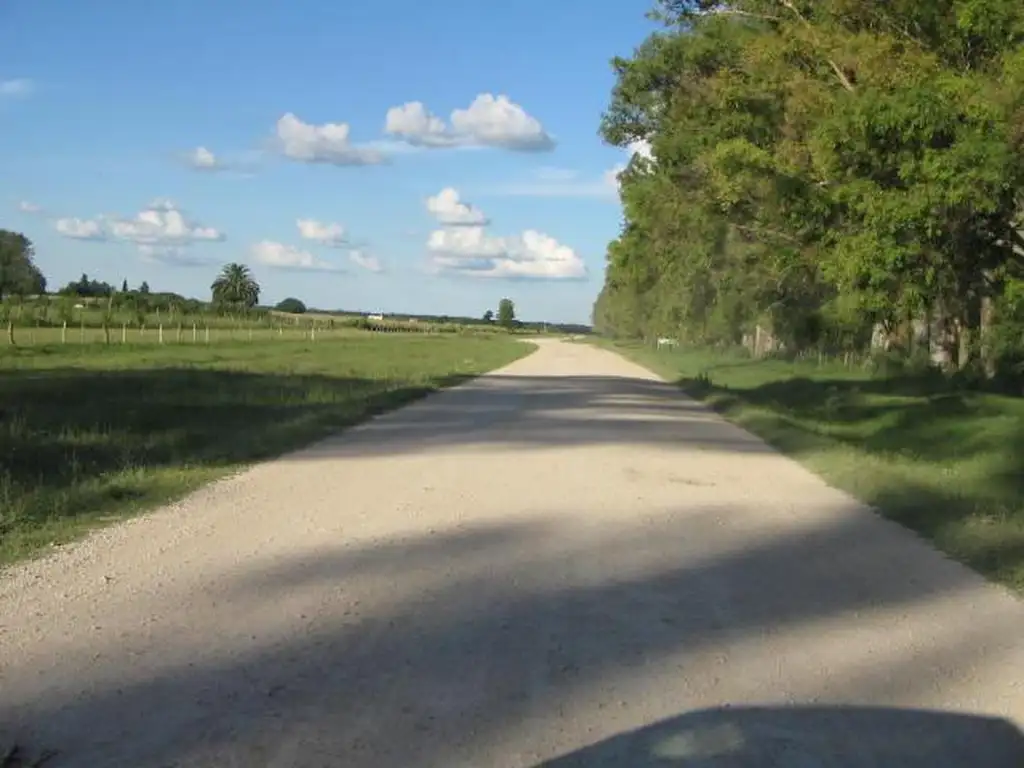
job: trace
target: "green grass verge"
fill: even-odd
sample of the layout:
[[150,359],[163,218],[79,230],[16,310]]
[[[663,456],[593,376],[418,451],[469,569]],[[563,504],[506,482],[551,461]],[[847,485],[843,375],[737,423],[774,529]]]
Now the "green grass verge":
[[245,465],[301,446],[363,419],[510,362],[529,353],[534,348],[507,337],[442,337],[370,334],[333,341],[225,342],[217,345],[61,346],[1,349],[0,358],[0,565],[22,559],[52,544],[68,542],[92,528],[168,501]]
[[689,349],[659,352],[639,344],[601,343],[649,368],[797,460],[832,484],[878,508],[881,513],[930,539],[941,550],[992,579],[1024,593],[1024,400],[956,390],[940,377],[874,378],[867,372],[838,365],[750,359],[735,353]]

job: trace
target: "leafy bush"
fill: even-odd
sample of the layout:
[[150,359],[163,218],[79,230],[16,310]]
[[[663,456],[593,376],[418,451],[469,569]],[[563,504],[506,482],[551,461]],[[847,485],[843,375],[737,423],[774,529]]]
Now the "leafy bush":
[[276,305],[275,309],[279,311],[294,314],[304,314],[307,310],[306,305],[300,300],[294,297],[290,297],[284,299]]

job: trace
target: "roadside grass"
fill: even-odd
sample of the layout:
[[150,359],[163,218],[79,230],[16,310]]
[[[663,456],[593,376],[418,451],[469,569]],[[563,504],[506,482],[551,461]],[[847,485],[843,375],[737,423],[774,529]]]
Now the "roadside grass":
[[735,353],[694,349],[661,352],[638,344],[599,342],[655,372],[797,460],[829,482],[877,508],[882,514],[931,540],[941,550],[992,579],[1024,594],[1024,400],[961,390],[939,376],[881,378],[838,364],[751,359]]
[[167,501],[252,463],[307,444],[363,419],[503,365],[529,353],[533,347],[510,338],[367,334],[338,340],[310,341],[223,342],[216,345],[63,345],[0,349],[0,565],[24,558],[52,545],[71,541],[96,526],[111,522]]

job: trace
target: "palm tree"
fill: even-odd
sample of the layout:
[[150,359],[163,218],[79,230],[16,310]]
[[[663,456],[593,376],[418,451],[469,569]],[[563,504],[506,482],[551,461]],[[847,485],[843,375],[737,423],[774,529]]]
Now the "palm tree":
[[251,271],[246,265],[239,263],[230,263],[223,268],[211,286],[214,304],[237,309],[248,309],[253,307],[257,304],[260,292],[260,286],[253,277]]

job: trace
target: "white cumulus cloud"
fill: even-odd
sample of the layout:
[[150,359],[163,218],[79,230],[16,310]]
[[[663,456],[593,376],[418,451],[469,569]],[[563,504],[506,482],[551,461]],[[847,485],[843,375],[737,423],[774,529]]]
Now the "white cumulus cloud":
[[470,204],[460,200],[460,196],[457,190],[447,186],[436,195],[427,198],[426,203],[427,210],[441,224],[447,226],[482,226],[487,224],[488,220],[482,211]]
[[345,229],[341,224],[333,223],[324,223],[311,219],[298,219],[296,222],[301,238],[332,247],[342,247],[348,243]]
[[422,102],[414,101],[390,108],[386,115],[384,131],[413,145],[431,148],[443,148],[463,146],[493,147],[516,151],[544,151],[552,149],[555,143],[539,121],[506,96],[484,93],[477,96],[467,108],[453,110],[447,122],[429,111]]
[[64,237],[75,239],[100,241],[108,239],[109,235],[103,225],[102,221],[98,219],[85,219],[74,217],[64,217],[57,219],[54,223],[55,230]]
[[190,222],[172,201],[165,200],[156,200],[132,219],[111,219],[106,223],[113,238],[130,241],[138,244],[153,245],[189,244],[199,241],[219,241],[224,239],[224,235],[217,229]]
[[340,166],[357,165],[370,165],[384,163],[387,158],[381,151],[373,147],[353,145],[350,140],[350,126],[345,123],[326,123],[321,125],[307,124],[292,113],[287,113],[278,120],[276,127],[276,135],[280,151],[287,157],[298,162],[331,164]]
[[198,146],[188,150],[178,153],[175,159],[187,167],[197,172],[228,175],[240,178],[251,178],[265,158],[265,152],[261,150],[252,150],[233,154],[226,156],[205,146]]
[[212,171],[223,170],[225,167],[222,161],[210,150],[203,146],[199,146],[188,152],[185,159],[189,166],[197,170]]
[[428,112],[427,108],[420,102],[409,102],[403,105],[390,108],[387,113],[385,121],[385,131],[389,134],[403,138],[415,145],[431,147],[447,147],[457,145],[459,142],[442,119]]
[[352,263],[365,270],[376,273],[382,272],[384,268],[379,259],[373,255],[361,250],[353,250],[349,252],[349,258]]
[[18,210],[22,212],[35,214],[36,213],[41,213],[43,209],[41,206],[33,202],[27,200],[23,200],[18,203]]
[[275,269],[299,271],[312,271],[330,272],[342,271],[339,267],[317,258],[314,254],[300,248],[274,241],[265,240],[255,243],[251,248],[251,255],[256,263]]
[[186,254],[183,250],[199,242],[217,242],[225,239],[224,233],[215,228],[199,224],[188,219],[173,201],[165,199],[155,199],[133,217],[99,216],[90,218],[64,217],[54,220],[54,228],[59,234],[72,239],[99,241],[120,241],[133,243],[139,246],[139,253],[146,259],[178,264],[198,263],[196,259]]
[[437,230],[431,233],[427,246],[431,259],[430,264],[435,272],[451,272],[475,277],[488,278],[576,279],[586,277],[587,271],[583,261],[573,249],[540,232],[528,230],[516,236],[506,237],[490,235],[481,227],[462,227]]

